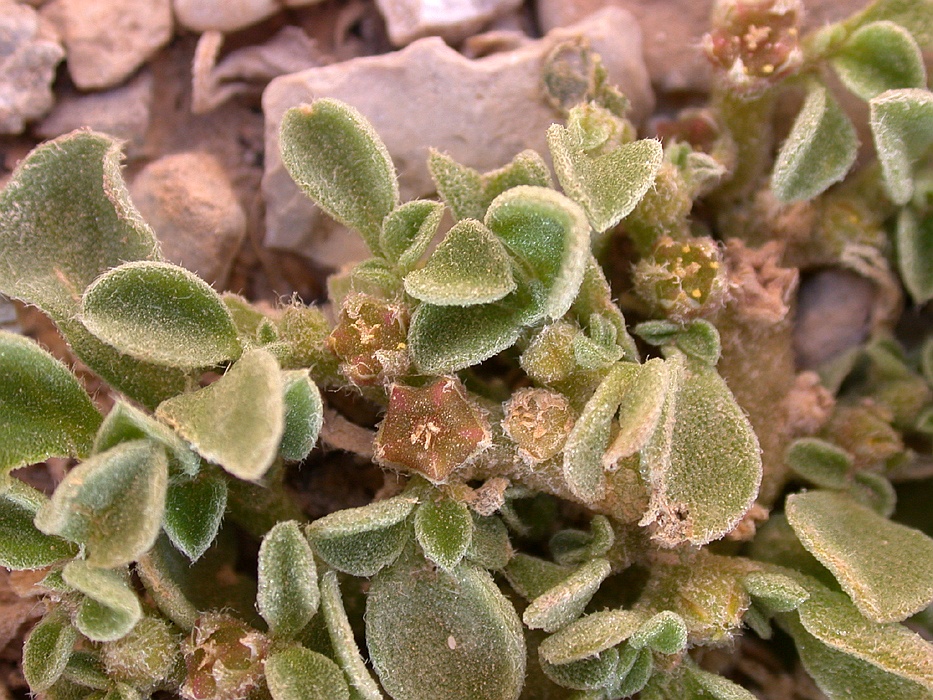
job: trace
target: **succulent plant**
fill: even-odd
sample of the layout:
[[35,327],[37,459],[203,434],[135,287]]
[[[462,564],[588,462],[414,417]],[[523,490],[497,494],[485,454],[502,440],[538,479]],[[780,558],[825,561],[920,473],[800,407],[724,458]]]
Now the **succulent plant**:
[[[880,0],[846,21],[800,36],[801,3],[784,0],[722,0],[705,47],[719,73],[709,109],[687,111],[660,129],[666,139],[639,138],[597,58],[579,41],[559,46],[547,60],[542,90],[566,120],[546,133],[558,189],[543,156],[527,150],[496,171],[482,174],[436,151],[428,161],[440,200],[401,202],[394,164],[374,129],[352,106],[326,98],[287,111],[281,125],[282,160],[295,181],[328,215],[361,235],[372,256],[331,279],[327,309],[292,303],[270,311],[214,288],[161,257],[158,241],[126,195],[114,139],[82,130],[36,148],[0,194],[0,292],[46,312],[82,363],[109,385],[106,413],[67,366],[26,337],[0,332],[0,565],[35,572],[45,613],[26,641],[22,668],[33,692],[48,698],[143,698],[162,691],[192,700],[258,698],[449,700],[753,698],[733,665],[712,663],[710,652],[748,636],[771,641],[776,627],[794,642],[766,647],[792,664],[793,653],[828,698],[933,699],[933,527],[928,514],[933,416],[933,336],[904,343],[892,333],[896,315],[879,313],[869,339],[810,373],[794,374],[790,325],[798,269],[844,268],[864,276],[897,303],[901,282],[918,307],[933,298],[933,96],[927,88],[921,50],[933,47],[933,9],[927,1]],[[286,479],[312,453],[326,421],[350,422],[326,393],[340,391],[380,412],[362,450],[394,477],[373,502],[307,521]],[[830,73],[866,104],[877,158],[850,175],[858,146],[855,127],[828,85]],[[52,458],[70,459],[65,479],[48,495],[16,478],[16,469]],[[777,99],[796,90],[804,98],[788,135],[778,144],[771,127]]]

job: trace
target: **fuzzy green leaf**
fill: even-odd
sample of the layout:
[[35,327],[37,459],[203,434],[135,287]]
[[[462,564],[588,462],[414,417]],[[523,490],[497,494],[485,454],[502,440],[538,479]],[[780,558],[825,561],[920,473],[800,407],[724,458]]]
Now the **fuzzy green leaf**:
[[67,564],[63,571],[64,581],[86,596],[80,603],[75,619],[75,624],[79,631],[93,641],[104,642],[120,639],[128,633],[142,617],[142,608],[136,594],[131,587],[125,572],[115,570],[96,568],[81,560],[77,560]]
[[685,542],[701,545],[723,536],[736,525],[750,507],[757,495],[762,473],[758,441],[744,413],[719,375],[707,364],[675,354],[667,360],[670,385],[658,427],[642,454],[642,471],[650,491],[650,504],[641,524],[659,523],[654,538],[665,547]]
[[650,360],[643,365],[638,366],[634,377],[626,387],[621,399],[618,413],[619,429],[602,458],[602,464],[608,470],[616,469],[622,460],[635,454],[644,448],[657,426],[660,419],[669,386],[668,369],[664,361],[656,358]]
[[588,401],[569,435],[564,448],[563,475],[572,492],[578,497],[587,502],[595,501],[603,495],[606,483],[603,460],[610,438],[611,422],[625,393],[638,375],[639,366],[632,363],[618,363],[609,369],[605,377]]
[[257,349],[247,353],[219,380],[197,391],[175,397],[164,402],[157,409],[156,416],[171,425],[207,460],[216,463],[241,480],[260,479],[270,467],[278,452],[284,429],[284,398],[282,374],[274,357],[267,350]]
[[486,570],[499,571],[503,569],[508,565],[513,553],[507,529],[501,518],[497,515],[481,516],[470,510],[474,530],[465,557]]
[[317,520],[307,527],[307,535],[316,553],[327,563],[337,569],[355,576],[371,576],[394,561],[400,554],[407,539],[407,525],[405,521],[416,505],[416,500],[400,496],[360,507],[341,510]]
[[721,342],[718,330],[710,323],[703,319],[698,319],[687,325],[676,337],[676,344],[678,348],[690,357],[700,360],[712,367],[717,366],[721,353]]
[[923,304],[933,298],[933,216],[918,217],[916,213],[909,208],[904,208],[899,215],[896,232],[897,254],[898,265],[903,283],[916,303]]
[[541,665],[545,675],[555,683],[563,687],[578,690],[596,690],[610,685],[619,663],[619,653],[618,649],[610,648],[590,658],[559,665],[552,664],[542,658]]
[[810,597],[807,590],[791,578],[782,574],[770,572],[754,572],[745,577],[742,582],[745,589],[755,600],[757,604],[764,607],[767,612],[788,612],[796,609]]
[[563,565],[577,565],[594,558],[605,555],[613,546],[615,539],[615,533],[608,518],[603,515],[594,515],[591,521],[589,532],[574,529],[560,530],[550,539],[549,546],[555,561]]
[[299,187],[334,219],[361,233],[372,252],[379,251],[379,238],[384,218],[394,209],[399,197],[395,169],[387,149],[370,124],[354,107],[332,99],[318,99],[311,104],[289,109],[282,118],[280,140],[283,164]]
[[415,536],[428,559],[447,570],[451,570],[459,563],[466,553],[472,540],[473,524],[469,509],[465,504],[449,499],[439,501],[429,500],[419,506],[415,514],[414,525]]
[[365,664],[356,643],[353,631],[343,605],[337,575],[333,570],[323,574],[321,581],[321,606],[331,645],[337,660],[350,683],[352,694],[355,700],[383,700],[383,696]]
[[411,296],[428,303],[441,306],[469,306],[497,301],[515,290],[516,284],[512,276],[510,259],[501,242],[481,222],[471,219],[465,219],[454,225],[423,267],[408,274],[404,280],[405,289]]
[[831,60],[832,65],[847,88],[855,94],[866,101],[889,89],[912,88],[922,88],[926,86],[926,72],[920,47],[906,29],[890,21],[880,21],[863,26],[853,33],[840,50]]
[[237,330],[230,313],[220,297],[207,283],[183,268],[164,262],[139,261],[124,264],[105,273],[92,283],[84,293],[82,305],[82,321],[91,333],[120,351],[141,360],[186,369],[211,366],[236,358],[241,352]]
[[88,130],[72,133],[38,147],[21,163],[0,195],[0,293],[37,305],[57,319],[70,317],[78,311],[81,293],[104,271],[128,261],[160,258],[155,237],[131,203],[121,174],[119,142],[109,137]]
[[[623,650],[620,658],[620,679],[618,685],[612,690],[617,697],[627,698],[642,690],[646,685],[651,677],[654,669],[653,654],[650,649],[635,650],[632,646]],[[626,665],[629,669],[623,676],[621,671]]]
[[539,653],[542,659],[552,664],[564,664],[589,658],[620,644],[637,631],[645,621],[646,617],[644,613],[626,610],[604,610],[585,616],[561,629],[543,641],[539,647]]
[[152,546],[159,532],[164,510],[168,479],[167,459],[163,448],[150,440],[137,440],[120,444],[87,460],[70,471],[54,492],[50,501],[38,510],[35,525],[44,533],[59,536],[86,545],[88,563],[92,566],[118,567],[134,561]]
[[816,486],[833,489],[843,489],[847,487],[853,463],[851,455],[841,448],[817,438],[803,438],[795,441],[789,446],[785,456],[785,461],[794,472]]
[[189,561],[171,545],[166,536],[158,538],[153,548],[136,563],[135,568],[144,587],[158,609],[164,616],[184,631],[189,632],[194,626],[199,614],[195,606],[188,598],[185,582],[191,574]]
[[585,151],[582,140],[568,128],[555,124],[548,129],[547,138],[556,173],[564,192],[583,207],[593,228],[598,232],[605,231],[618,223],[633,210],[653,183],[663,158],[663,150],[659,141],[647,139],[625,144],[607,153],[593,156]]
[[486,213],[485,225],[500,238],[510,252],[529,268],[534,278],[543,285],[545,292],[543,314],[552,319],[560,318],[568,311],[581,286],[589,254],[590,228],[583,210],[574,202],[553,190],[541,187],[519,186],[508,190],[492,201]]
[[676,698],[680,700],[755,700],[755,696],[748,691],[722,676],[701,670],[688,658],[671,673],[658,673],[653,676],[640,695],[643,700],[666,700]]
[[200,458],[172,429],[124,401],[119,400],[108,413],[95,438],[93,449],[94,454],[105,451],[123,442],[141,439],[149,439],[162,445],[166,450],[171,470],[191,476],[197,474],[200,467]]
[[10,479],[8,484],[0,493],[0,565],[13,570],[40,569],[61,560],[73,557],[78,553],[78,547],[71,542],[58,537],[45,534],[38,530],[33,523],[36,512],[48,499],[39,491],[16,479]]
[[568,578],[575,571],[570,567],[564,566],[519,552],[510,561],[504,572],[509,584],[524,598],[529,601],[535,599]]
[[218,474],[207,470],[192,479],[173,479],[169,484],[167,494],[163,528],[175,547],[193,562],[201,557],[215,539],[225,513],[227,500],[227,482]]
[[[798,608],[800,623],[808,633],[832,649],[860,660],[903,681],[924,687],[929,695],[924,696],[918,693],[911,697],[928,697],[933,694],[933,649],[927,641],[900,624],[879,624],[865,619],[843,594],[833,592],[816,584],[810,588],[811,597]],[[786,616],[790,618],[795,614],[791,613]]]
[[890,21],[907,30],[923,49],[933,49],[933,0],[875,0],[866,8],[846,21],[846,25],[854,29],[877,21]]
[[32,693],[42,693],[54,684],[64,672],[77,640],[77,631],[72,625],[63,607],[57,607],[36,625],[29,634],[24,644],[22,661],[23,673]]
[[0,331],[0,413],[0,474],[12,469],[41,461],[51,456],[83,456],[89,453],[95,432],[102,422],[101,416],[78,381],[68,369],[32,341],[16,334]]
[[317,610],[320,597],[313,551],[295,521],[280,522],[265,535],[259,551],[257,608],[269,626],[270,632],[277,637],[289,639],[298,634],[309,622]]
[[809,90],[803,106],[796,118],[792,128],[777,157],[772,177],[771,186],[776,197],[783,202],[811,199],[824,191],[831,185],[843,179],[857,156],[858,140],[852,123],[824,85],[814,84]]
[[319,389],[310,378],[308,370],[292,370],[283,373],[284,395],[284,426],[280,449],[280,453],[285,460],[299,461],[307,457],[316,443],[323,421],[323,403]]
[[648,648],[655,652],[670,655],[678,653],[686,647],[687,641],[687,628],[684,619],[674,611],[662,611],[645,621],[629,639],[629,644],[636,648]]
[[524,611],[522,619],[527,626],[533,629],[543,629],[548,632],[553,632],[577,619],[583,612],[584,608],[611,572],[611,565],[604,559],[595,559],[580,567],[560,583],[535,598]]
[[388,259],[396,262],[401,271],[407,271],[413,268],[418,261],[427,250],[437,231],[445,209],[442,203],[426,200],[414,200],[397,207],[385,219],[380,236],[380,248]]
[[865,616],[878,622],[898,621],[921,610],[933,601],[933,540],[916,530],[888,520],[844,494],[825,490],[789,495],[786,506],[787,517],[799,539],[814,556],[835,575],[842,587]]
[[322,654],[300,647],[292,647],[271,654],[265,662],[265,678],[273,700],[350,700],[350,692],[340,667]]
[[434,573],[422,557],[410,556],[381,572],[373,579],[366,605],[366,638],[373,664],[386,691],[396,700],[434,700],[441,691],[445,700],[517,700],[522,687],[525,673],[526,650],[521,624],[510,602],[503,596],[489,574],[465,563],[448,572],[438,568]]
[[885,92],[870,100],[870,124],[887,192],[894,203],[904,205],[910,200],[914,189],[912,163],[923,156],[933,144],[933,92],[921,89],[899,89]]
[[426,374],[440,374],[451,373],[479,363],[512,346],[518,338],[524,324],[539,315],[534,311],[538,305],[530,287],[521,284],[517,291],[501,300],[492,303],[466,307],[435,306],[430,304],[421,304],[412,315],[408,337],[409,350],[418,367]]

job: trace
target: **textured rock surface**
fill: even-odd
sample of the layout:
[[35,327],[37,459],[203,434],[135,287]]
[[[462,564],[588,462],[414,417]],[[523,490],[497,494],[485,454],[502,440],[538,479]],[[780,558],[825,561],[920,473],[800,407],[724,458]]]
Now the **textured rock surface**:
[[174,0],[173,7],[179,24],[189,29],[199,32],[213,30],[228,32],[244,28],[271,16],[286,7],[296,7],[314,4],[322,0]]
[[153,96],[153,80],[150,71],[144,70],[124,85],[107,91],[84,94],[73,91],[62,94],[49,115],[37,125],[35,132],[43,138],[54,138],[81,127],[89,127],[127,141],[127,153],[132,155],[142,147],[150,121]]
[[210,283],[221,285],[228,275],[233,260],[246,230],[246,216],[220,163],[212,156],[202,153],[180,153],[166,156],[145,166],[130,186],[131,197],[145,220],[149,222],[161,242],[162,252],[167,259],[197,273]]
[[[645,57],[653,84],[661,91],[704,91],[708,89],[712,72],[699,47],[703,35],[709,28],[713,0],[537,0],[537,19],[542,31],[571,24],[608,5],[628,9],[637,19],[642,29]],[[807,13],[804,19],[804,32],[846,17],[866,6],[866,0],[833,0],[806,3]]]
[[170,0],[55,0],[42,8],[43,12],[58,23],[66,48],[68,69],[75,85],[83,90],[95,90],[109,88],[122,82],[171,39],[173,26]]
[[395,46],[404,46],[419,38],[435,35],[452,42],[458,42],[477,31],[494,19],[513,11],[522,4],[520,0],[375,0],[385,19],[389,36]]
[[56,66],[64,55],[54,28],[31,8],[9,0],[0,0],[0,134],[14,134],[22,132],[27,121],[40,117],[48,111],[54,102],[51,88]]
[[327,265],[336,265],[364,252],[357,235],[339,231],[292,182],[278,156],[278,130],[281,116],[288,108],[319,97],[334,97],[351,103],[370,119],[389,149],[399,173],[403,199],[430,194],[434,188],[425,164],[430,145],[481,171],[501,166],[522,150],[530,147],[546,155],[545,131],[559,117],[543,100],[539,91],[541,61],[546,52],[559,40],[584,35],[602,56],[612,81],[620,85],[632,102],[634,119],[641,120],[651,111],[653,99],[643,61],[638,27],[629,13],[612,8],[570,28],[562,29],[513,51],[470,61],[435,38],[420,40],[398,53],[358,59],[279,78],[269,84],[263,99],[266,122],[266,155],[263,187],[267,208],[267,244],[299,252]]

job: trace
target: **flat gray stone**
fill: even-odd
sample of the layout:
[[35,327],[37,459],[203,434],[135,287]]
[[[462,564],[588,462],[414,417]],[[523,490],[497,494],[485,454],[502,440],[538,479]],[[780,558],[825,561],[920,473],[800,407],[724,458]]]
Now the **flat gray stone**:
[[17,134],[23,131],[27,122],[43,116],[52,107],[54,99],[51,89],[56,67],[63,57],[64,52],[54,27],[37,13],[33,8],[8,0],[0,0],[0,134]]
[[173,5],[176,18],[181,26],[199,32],[214,30],[222,32],[232,32],[249,26],[265,19],[288,7],[299,7],[318,3],[323,0],[174,0]]
[[420,38],[431,36],[439,36],[452,43],[456,43],[475,33],[493,20],[513,11],[522,4],[522,0],[376,0],[376,4],[385,19],[389,38],[395,46],[404,46]]
[[220,163],[211,155],[197,151],[167,155],[147,165],[136,177],[130,186],[131,197],[143,218],[151,225],[159,240],[166,259],[197,273],[209,283],[222,285],[229,274],[231,266],[246,231],[247,223],[245,213]]
[[266,244],[307,256],[324,265],[338,266],[366,256],[360,237],[336,226],[294,185],[279,157],[278,130],[283,113],[289,108],[322,97],[338,98],[358,108],[372,123],[387,146],[397,168],[403,201],[435,191],[426,166],[429,146],[437,148],[469,166],[484,172],[501,166],[528,147],[546,155],[546,127],[561,119],[543,99],[540,89],[542,59],[558,41],[584,36],[602,57],[610,77],[631,100],[635,121],[647,118],[653,107],[653,97],[641,53],[640,33],[630,14],[617,8],[609,8],[573,27],[560,29],[515,50],[475,60],[467,59],[436,38],[421,39],[397,53],[361,58],[278,78],[270,83],[262,98],[266,123],[266,156],[263,189],[266,205]]

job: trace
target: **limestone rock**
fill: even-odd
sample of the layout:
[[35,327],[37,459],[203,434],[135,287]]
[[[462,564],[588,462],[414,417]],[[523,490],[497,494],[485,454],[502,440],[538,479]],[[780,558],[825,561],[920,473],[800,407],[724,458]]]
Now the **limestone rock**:
[[234,258],[246,231],[246,216],[220,163],[211,155],[196,151],[165,156],[147,165],[130,185],[131,198],[145,220],[149,222],[161,242],[162,252],[166,259],[194,271],[210,283],[222,284],[228,275]]
[[56,0],[49,12],[59,23],[66,49],[68,69],[75,85],[82,90],[97,90],[111,87],[122,82],[171,39],[173,26],[170,0]]
[[[708,30],[714,0],[537,0],[537,19],[542,31],[549,31],[556,27],[569,25],[604,7],[611,6],[625,8],[636,17],[642,29],[646,63],[654,86],[662,92],[693,91],[705,91],[709,89],[712,70],[700,51],[701,39]],[[804,32],[844,18],[863,8],[867,4],[866,0],[807,0],[806,5],[807,13],[804,18]]]
[[494,19],[518,8],[522,0],[375,0],[385,19],[389,36],[395,46],[404,46],[419,38],[435,35],[455,44],[474,33]]
[[65,55],[54,28],[30,7],[8,0],[0,0],[0,134],[16,134],[22,132],[26,122],[44,115],[53,105],[53,96],[50,87],[55,75],[55,67]]
[[143,70],[126,84],[110,90],[93,93],[81,93],[74,91],[60,93],[56,105],[47,117],[36,126],[35,133],[43,138],[50,139],[82,127],[88,127],[127,141],[127,151],[131,156],[142,148],[150,121],[153,96],[153,78],[149,71]]
[[646,118],[653,106],[653,97],[641,54],[639,29],[629,13],[612,7],[572,27],[559,30],[515,50],[475,60],[465,58],[434,37],[421,40],[396,53],[357,59],[278,78],[269,84],[263,99],[266,127],[266,155],[263,188],[266,204],[266,244],[306,255],[324,265],[336,266],[365,255],[359,236],[337,229],[290,180],[279,157],[278,132],[282,114],[289,108],[322,96],[344,100],[363,112],[384,140],[398,170],[402,199],[428,195],[435,190],[426,166],[428,147],[435,147],[467,165],[483,171],[502,166],[527,147],[547,155],[545,129],[560,118],[545,102],[539,90],[542,58],[559,41],[583,35],[602,57],[610,77],[631,100],[635,121]]
[[286,8],[305,6],[321,2],[321,0],[174,0],[173,4],[176,17],[180,25],[198,32],[213,30],[224,32],[236,31],[261,21]]

